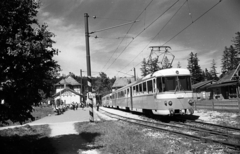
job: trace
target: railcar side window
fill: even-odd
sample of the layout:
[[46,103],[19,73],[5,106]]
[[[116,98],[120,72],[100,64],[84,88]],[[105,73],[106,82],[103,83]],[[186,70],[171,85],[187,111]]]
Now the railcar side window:
[[157,88],[158,92],[162,92],[162,82],[161,77],[158,77],[157,80]]
[[152,93],[153,92],[152,89],[153,91],[152,84],[152,80],[148,80],[150,81],[147,81],[148,93]]
[[138,93],[139,92],[138,85],[136,85],[136,93]]
[[142,84],[139,84],[139,92],[142,93]]
[[146,83],[147,82],[143,82],[143,93],[147,92]]
[[156,88],[156,79],[153,79],[153,91],[155,94]]
[[137,87],[133,86],[133,95],[136,95],[136,88]]

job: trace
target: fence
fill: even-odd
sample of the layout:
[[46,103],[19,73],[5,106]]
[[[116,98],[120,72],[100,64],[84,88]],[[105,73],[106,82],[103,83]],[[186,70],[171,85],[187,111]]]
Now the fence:
[[195,110],[199,109],[214,110],[231,111],[236,112],[240,112],[240,107],[237,99],[231,100],[216,100],[212,99],[214,100],[197,100],[194,106]]

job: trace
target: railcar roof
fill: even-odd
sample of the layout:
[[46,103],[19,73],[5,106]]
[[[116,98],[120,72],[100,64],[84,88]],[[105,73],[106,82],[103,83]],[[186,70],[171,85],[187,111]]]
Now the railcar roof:
[[180,76],[181,75],[190,75],[190,71],[188,69],[182,68],[168,68],[170,69],[165,69],[154,72],[151,76],[151,74],[149,74],[141,79],[144,80],[152,77],[163,76],[176,76],[177,74],[177,70]]
[[168,68],[170,69],[165,69],[157,71],[152,74],[148,74],[148,75],[138,80],[123,87],[119,89],[118,89],[115,91],[113,93],[123,89],[127,89],[125,88],[131,86],[135,84],[151,78],[161,76],[174,76],[178,75],[176,74],[178,70],[179,76],[186,75],[191,75],[190,71],[188,69],[184,68]]

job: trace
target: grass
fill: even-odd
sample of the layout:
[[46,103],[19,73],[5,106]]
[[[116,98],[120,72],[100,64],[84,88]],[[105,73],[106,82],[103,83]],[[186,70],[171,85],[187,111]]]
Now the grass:
[[34,111],[32,113],[33,117],[35,117],[35,120],[40,119],[54,113],[52,107],[50,106],[42,106],[44,107],[38,106],[40,107],[34,107]]
[[[35,119],[36,120],[40,119],[54,113],[51,107],[52,106],[37,106],[39,107],[34,107],[34,112],[33,110],[32,115]],[[9,126],[20,125],[20,123],[19,122],[13,123],[12,121],[8,120],[7,123],[8,121],[8,125],[4,124],[1,124],[0,122],[0,127]],[[28,120],[23,124],[31,122],[31,120]]]
[[[98,134],[96,135],[89,136],[90,140],[88,141],[86,135],[86,146],[91,144],[92,149],[98,149],[101,153],[114,154],[118,153],[125,154],[131,153],[132,154],[169,154],[198,153],[213,153],[217,150],[214,150],[215,145],[213,144],[196,142],[188,139],[180,138],[176,136],[161,132],[148,129],[134,125],[130,125],[127,123],[116,121],[106,121],[104,122],[100,122],[92,124],[90,123],[77,123],[74,128],[81,134]],[[209,147],[210,144],[213,147]],[[84,148],[79,150],[85,150]]]
[[0,136],[1,154],[29,154],[39,154],[43,153],[50,154],[55,154],[56,152],[53,146],[51,146],[51,140],[47,137],[50,133],[51,130],[49,129],[48,125],[37,126],[33,126],[25,125],[25,126],[12,129],[1,130],[0,132]]

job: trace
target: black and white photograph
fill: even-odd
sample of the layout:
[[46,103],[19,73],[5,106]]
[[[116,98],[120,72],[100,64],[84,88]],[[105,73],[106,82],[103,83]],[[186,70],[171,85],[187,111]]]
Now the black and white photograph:
[[240,153],[240,0],[0,0],[0,150],[0,154],[235,154]]

